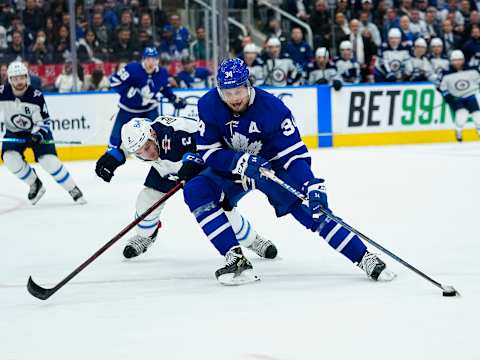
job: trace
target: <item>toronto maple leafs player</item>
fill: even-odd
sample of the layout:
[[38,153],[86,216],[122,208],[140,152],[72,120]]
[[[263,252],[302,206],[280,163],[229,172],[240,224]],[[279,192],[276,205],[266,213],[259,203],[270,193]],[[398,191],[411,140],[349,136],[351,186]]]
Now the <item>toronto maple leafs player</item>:
[[[139,193],[136,204],[136,216],[143,213],[156,202],[175,185],[178,179],[187,181],[205,168],[204,163],[196,152],[196,142],[195,135],[198,130],[198,122],[181,117],[161,116],[152,122],[148,119],[140,118],[134,118],[123,126],[121,132],[123,146],[127,152],[133,154],[140,160],[152,165],[144,184],[144,188]],[[265,239],[254,230],[249,221],[238,212],[235,208],[229,207],[225,213],[235,233],[236,238],[242,246],[249,248],[260,256],[266,258],[274,258],[277,254],[277,249],[270,240]],[[146,251],[155,240],[161,223],[160,218],[164,205],[161,205],[136,226],[136,235],[129,239],[123,253],[126,258],[136,257]],[[182,165],[182,156],[189,160]]]
[[125,155],[121,147],[121,127],[127,122],[134,117],[144,117],[154,120],[158,115],[158,105],[162,95],[168,99],[173,104],[176,109],[184,108],[186,104],[184,100],[173,93],[168,82],[168,74],[166,69],[158,66],[158,51],[152,47],[148,47],[144,50],[141,64],[137,62],[130,63],[116,73],[112,75],[110,81],[112,89],[120,95],[119,108],[111,133],[107,151],[97,162],[95,171],[98,176],[107,182],[110,181],[116,168],[125,162]]
[[[301,138],[292,114],[282,101],[265,91],[251,86],[248,81],[248,68],[239,58],[222,61],[217,74],[217,88],[209,91],[198,102],[200,130],[197,136],[197,147],[208,168],[187,183],[184,189],[184,199],[206,235],[226,261],[225,266],[216,271],[216,277],[223,284],[241,284],[258,280],[250,262],[244,255],[220,203],[225,195],[233,206],[252,189],[258,189],[265,194],[279,217],[290,214],[305,227],[323,237],[329,245],[363,269],[371,279],[391,280],[394,276],[377,256],[368,252],[360,238],[320,212],[319,208],[328,209],[328,204],[324,180],[315,177],[311,169],[311,159],[307,149]],[[277,176],[309,196],[305,205],[288,191],[261,176],[261,168],[272,168]]]
[[263,85],[264,81],[264,71],[263,67],[264,65],[262,59],[258,57],[259,50],[255,44],[249,43],[244,46],[243,51],[243,59],[247,65],[249,70],[250,77],[250,81],[254,86],[258,86]]
[[272,37],[267,42],[267,55],[264,61],[264,85],[275,86],[298,85],[301,79],[301,75],[292,59],[283,55],[281,51],[281,44],[279,39]]
[[475,123],[479,137],[480,135],[480,109],[477,97],[480,81],[479,67],[471,68],[465,66],[465,59],[462,50],[454,50],[450,55],[450,68],[442,73],[439,89],[446,103],[448,103],[455,115],[456,135],[457,142],[463,141],[462,130],[466,123],[470,114]]
[[81,191],[76,185],[73,179],[68,171],[58,158],[54,144],[45,142],[52,141],[53,137],[49,123],[50,118],[45,100],[41,91],[30,86],[28,70],[22,62],[16,61],[10,64],[7,69],[8,83],[0,86],[0,114],[2,114],[6,129],[5,138],[15,140],[11,142],[4,141],[2,145],[2,158],[8,170],[18,178],[26,183],[30,187],[28,198],[33,205],[37,203],[46,191],[35,170],[25,161],[24,153],[27,148],[32,148],[36,160],[54,179],[59,184],[69,193],[75,202],[83,204],[86,202]]
[[353,52],[353,46],[351,42],[347,40],[345,40],[340,43],[340,56],[335,62],[338,74],[342,79],[344,83],[359,83],[361,79],[360,66],[358,62],[354,57]]
[[337,73],[337,69],[334,63],[330,61],[328,49],[324,47],[321,47],[316,50],[314,59],[311,63],[307,65],[308,82],[310,85],[321,84],[331,84],[335,90],[340,90],[342,86],[341,77]]
[[411,60],[412,64],[412,74],[410,78],[411,81],[429,81],[433,82],[437,80],[437,77],[433,70],[432,66],[426,55],[427,47],[426,41],[422,37],[415,40],[413,54],[413,56]]
[[380,50],[380,54],[375,65],[374,74],[375,82],[394,82],[408,79],[412,72],[412,68],[410,56],[410,49],[401,45],[401,40],[402,36],[401,31],[397,28],[391,28],[388,33],[388,40],[387,44],[383,44]]

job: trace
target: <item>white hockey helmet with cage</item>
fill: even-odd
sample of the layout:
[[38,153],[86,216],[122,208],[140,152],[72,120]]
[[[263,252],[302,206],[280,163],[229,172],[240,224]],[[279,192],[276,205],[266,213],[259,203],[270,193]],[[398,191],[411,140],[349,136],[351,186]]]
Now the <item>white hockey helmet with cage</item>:
[[136,153],[140,149],[146,144],[148,140],[156,141],[156,140],[153,134],[153,130],[149,119],[139,118],[132,118],[131,120],[122,126],[121,133],[122,144],[125,149],[130,153]]

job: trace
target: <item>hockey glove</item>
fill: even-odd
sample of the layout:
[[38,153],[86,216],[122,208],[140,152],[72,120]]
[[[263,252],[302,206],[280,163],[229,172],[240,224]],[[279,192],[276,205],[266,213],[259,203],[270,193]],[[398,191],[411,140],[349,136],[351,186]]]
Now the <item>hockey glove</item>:
[[255,180],[259,180],[261,177],[260,168],[264,168],[268,169],[272,168],[268,161],[260,157],[248,154],[249,153],[243,153],[238,159],[236,163],[235,167],[232,171],[233,174],[237,174],[242,177],[246,177]]
[[187,105],[186,100],[182,98],[177,96],[172,102],[173,105],[175,109],[182,109],[186,107]]
[[203,160],[200,155],[192,153],[185,153],[182,158],[182,165],[180,169],[177,174],[179,179],[183,181],[188,181],[196,176],[206,168],[206,166]]
[[41,130],[39,130],[39,131],[31,133],[29,138],[26,139],[26,142],[27,146],[32,147],[41,143],[45,140],[46,134]]
[[329,211],[328,206],[328,201],[326,191],[325,183],[324,179],[318,179],[314,178],[309,181],[305,182],[302,188],[303,192],[307,194],[307,205],[312,213],[313,219],[318,219],[322,214],[320,211],[321,208],[325,210]]
[[386,77],[386,81],[389,82],[395,82],[397,81],[397,77],[396,77],[395,73],[387,73]]
[[110,182],[114,174],[114,170],[126,162],[125,157],[121,151],[115,149],[114,151],[118,152],[115,157],[111,152],[107,152],[100,157],[96,164],[95,173],[106,182]]
[[444,99],[446,103],[452,107],[454,102],[455,102],[455,97],[448,92],[449,91],[445,91],[447,90],[441,92]]
[[341,90],[342,86],[343,85],[341,81],[337,79],[335,79],[334,81],[333,79],[332,85],[335,91],[337,91]]

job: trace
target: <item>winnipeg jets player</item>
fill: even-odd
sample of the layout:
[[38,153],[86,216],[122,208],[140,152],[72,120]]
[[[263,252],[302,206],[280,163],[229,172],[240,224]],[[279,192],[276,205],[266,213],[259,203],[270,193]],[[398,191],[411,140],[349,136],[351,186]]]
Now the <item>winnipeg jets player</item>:
[[332,84],[335,90],[340,90],[342,84],[340,78],[337,73],[337,70],[334,64],[330,61],[328,49],[324,47],[321,47],[316,50],[315,54],[315,58],[308,66],[307,64],[308,82],[310,85],[319,84]]
[[75,202],[82,204],[86,202],[81,191],[77,186],[67,170],[57,157],[55,145],[41,143],[46,140],[54,140],[49,124],[49,115],[44,97],[41,91],[31,87],[27,68],[22,62],[16,61],[10,64],[7,69],[8,83],[0,86],[0,114],[3,114],[3,118],[6,128],[5,139],[17,139],[24,142],[2,142],[2,158],[8,170],[30,187],[28,198],[33,205],[37,203],[46,191],[35,171],[24,159],[24,152],[28,146],[32,149],[36,160],[71,196]]
[[[258,280],[248,259],[244,256],[227,217],[220,206],[224,194],[233,206],[252,189],[258,189],[265,194],[279,217],[290,213],[302,225],[324,238],[330,246],[359,266],[372,279],[391,280],[394,276],[377,256],[368,252],[360,238],[320,212],[320,208],[329,209],[324,180],[315,177],[311,169],[311,159],[290,111],[279,99],[265,91],[251,86],[248,81],[248,70],[244,62],[238,58],[223,61],[218,70],[217,77],[218,87],[209,91],[198,102],[200,130],[197,136],[197,148],[209,168],[185,184],[184,199],[206,235],[226,261],[225,266],[216,271],[216,277],[223,284],[240,284]],[[294,195],[261,176],[261,168],[272,168],[277,176],[308,195],[308,201],[304,206]]]
[[244,60],[248,67],[250,75],[250,82],[256,86],[263,85],[264,81],[263,61],[258,56],[258,49],[256,45],[251,43],[244,46],[243,52]]
[[267,42],[267,56],[264,60],[264,85],[275,86],[298,85],[301,79],[301,73],[298,71],[296,66],[291,58],[283,56],[281,52],[281,44],[279,39],[272,37]]
[[[198,130],[198,122],[184,118],[165,116],[160,116],[152,122],[148,119],[134,118],[122,127],[121,135],[124,148],[140,160],[152,165],[144,184],[145,186],[138,195],[136,205],[136,214],[141,214],[156,202],[175,185],[177,179],[187,181],[205,168],[203,162],[199,156],[192,153],[196,151],[195,135]],[[244,217],[233,207],[229,207],[226,212],[229,222],[234,230],[236,238],[243,246],[248,248],[265,258],[276,258],[277,250],[273,243],[259,235],[251,226],[248,220]],[[163,204],[137,225],[136,230],[137,234],[130,239],[123,253],[126,258],[135,257],[146,251],[149,246],[155,241],[160,225],[160,216],[163,209]],[[182,157],[189,158],[182,166]],[[225,201],[225,206],[229,205]]]
[[427,45],[426,41],[422,38],[415,39],[414,48],[414,55],[411,60],[412,64],[412,74],[410,78],[411,81],[429,81],[434,82],[437,78],[434,72],[431,64],[427,57],[426,58]]
[[388,43],[382,45],[379,57],[376,63],[374,72],[375,82],[394,82],[408,79],[412,72],[412,68],[409,50],[410,49],[401,45],[401,31],[397,28],[391,28],[388,33]]
[[430,43],[431,53],[429,56],[429,59],[432,65],[434,73],[436,74],[437,78],[441,75],[442,71],[448,70],[450,65],[447,57],[443,55],[443,41],[439,38],[433,38]]
[[463,139],[462,134],[462,130],[467,120],[469,115],[471,115],[475,123],[479,137],[480,135],[480,109],[476,95],[478,94],[480,79],[479,68],[470,68],[465,66],[464,53],[460,50],[453,50],[450,56],[450,66],[449,70],[443,72],[442,75],[439,88],[446,103],[448,103],[455,114],[456,136],[457,141],[461,142]]
[[343,40],[340,45],[340,56],[335,62],[338,74],[340,75],[344,83],[359,83],[361,74],[360,73],[360,66],[358,62],[354,59],[353,52],[353,46],[351,42],[347,40]]
[[134,62],[128,64],[116,73],[112,75],[110,81],[112,89],[120,95],[119,108],[112,130],[109,141],[107,152],[101,156],[96,165],[96,174],[106,182],[110,181],[116,168],[125,162],[125,155],[120,147],[121,143],[121,127],[127,122],[134,117],[144,117],[154,120],[158,115],[158,104],[162,95],[172,102],[176,109],[184,108],[186,105],[185,101],[174,94],[171,89],[168,82],[168,72],[163,68],[158,66],[158,52],[156,48],[146,47],[143,53],[142,63]]

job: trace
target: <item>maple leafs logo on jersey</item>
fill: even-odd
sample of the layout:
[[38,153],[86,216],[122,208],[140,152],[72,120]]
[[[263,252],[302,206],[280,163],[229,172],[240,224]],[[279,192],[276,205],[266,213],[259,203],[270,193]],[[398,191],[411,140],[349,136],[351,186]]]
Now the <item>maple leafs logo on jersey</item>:
[[245,136],[236,132],[232,135],[231,142],[227,141],[228,145],[233,149],[237,151],[242,152],[248,153],[252,155],[258,155],[261,150],[263,145],[261,141],[255,141],[250,143],[248,138]]

